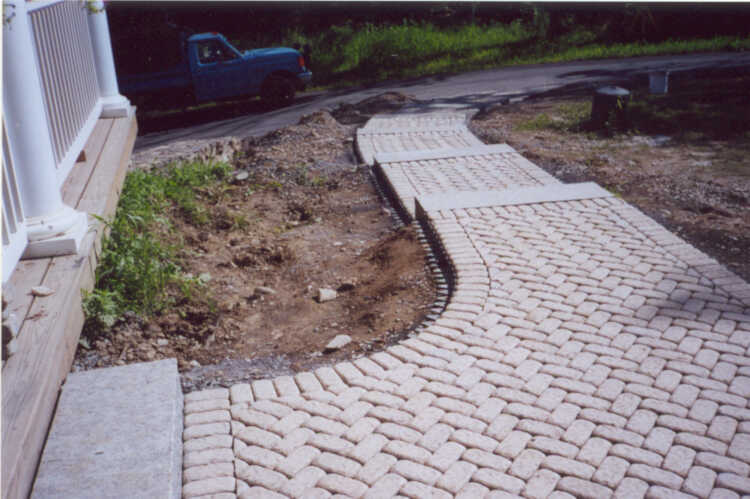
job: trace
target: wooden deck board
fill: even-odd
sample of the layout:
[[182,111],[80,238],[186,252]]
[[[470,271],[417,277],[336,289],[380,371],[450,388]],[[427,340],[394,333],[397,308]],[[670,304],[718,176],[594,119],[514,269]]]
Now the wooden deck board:
[[71,171],[63,185],[61,190],[64,203],[76,208],[81,199],[103,151],[111,130],[114,123],[114,119],[100,119],[95,126],[89,139],[84,148],[86,155],[86,161],[76,164]]
[[[11,278],[16,294],[12,303],[13,310],[29,310],[18,338],[19,351],[7,360],[2,371],[2,498],[26,498],[31,490],[38,461],[41,455],[61,384],[70,369],[82,326],[81,289],[90,289],[93,285],[97,243],[102,233],[98,224],[85,236],[80,254],[21,263]],[[135,139],[137,125],[134,117],[110,120],[112,126],[98,126],[87,144],[87,156],[98,149],[97,143],[101,142],[100,153],[88,158],[83,167],[77,170],[64,195],[71,204],[75,203],[77,208],[106,217],[114,211]],[[55,294],[44,298],[30,298],[29,289],[38,283],[55,289]]]

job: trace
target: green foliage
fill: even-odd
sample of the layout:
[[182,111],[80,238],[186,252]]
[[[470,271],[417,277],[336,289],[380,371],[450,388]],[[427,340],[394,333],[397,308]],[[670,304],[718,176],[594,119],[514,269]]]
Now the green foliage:
[[437,71],[454,71],[450,63],[469,57],[478,51],[497,52],[498,48],[530,38],[531,34],[518,21],[510,24],[499,24],[488,26],[466,25],[445,30],[429,23],[418,24],[405,20],[402,24],[377,26],[370,23],[356,31],[347,25],[332,29],[330,49],[320,50],[321,44],[326,40],[318,40],[311,44],[316,47],[313,65],[315,74],[321,73],[319,79],[324,81],[330,77],[331,81],[342,76],[355,79],[365,79],[423,75],[423,67],[438,59],[445,58],[445,62]]
[[165,235],[171,228],[163,213],[176,208],[190,222],[196,224],[206,223],[207,217],[205,208],[196,200],[198,189],[214,186],[228,176],[231,167],[225,164],[209,164],[196,162],[180,165],[172,165],[163,171],[153,173],[137,170],[128,173],[114,219],[110,221],[102,221],[109,227],[109,236],[104,240],[102,253],[96,273],[95,289],[90,293],[84,293],[83,307],[87,318],[84,331],[89,338],[108,330],[127,310],[142,315],[154,314],[170,306],[175,295],[167,291],[178,289],[184,298],[189,298],[193,289],[202,285],[203,281],[183,275],[177,255],[178,246],[165,242]]
[[546,113],[541,113],[526,121],[520,123],[515,127],[519,130],[529,131],[550,130],[561,132],[574,132],[582,130],[590,117],[591,109],[591,102],[569,102],[560,104],[554,108],[551,115]]
[[683,40],[671,39],[648,43],[635,36],[652,28],[648,10],[635,9],[629,18],[634,24],[626,30],[633,37],[619,36],[614,39],[637,40],[615,43],[607,38],[610,25],[594,26],[575,25],[571,17],[534,5],[526,24],[519,19],[509,23],[467,24],[444,27],[427,22],[417,22],[405,19],[399,24],[381,24],[365,23],[359,27],[347,22],[316,34],[304,33],[298,28],[289,29],[281,44],[309,44],[313,49],[311,65],[316,86],[340,86],[389,78],[406,78],[447,72],[451,73],[502,66],[593,59],[688,53],[701,51],[750,50],[750,38],[734,36],[718,36],[711,38]]

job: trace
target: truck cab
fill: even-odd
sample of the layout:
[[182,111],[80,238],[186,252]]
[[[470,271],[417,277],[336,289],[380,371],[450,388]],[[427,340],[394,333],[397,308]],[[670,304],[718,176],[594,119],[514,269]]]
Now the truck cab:
[[150,94],[154,95],[189,94],[197,103],[234,97],[258,95],[274,107],[291,103],[296,91],[302,90],[311,80],[312,74],[307,68],[303,56],[296,50],[289,48],[266,48],[240,52],[221,34],[212,32],[197,34],[184,38],[180,43],[181,60],[177,65],[162,71],[121,75],[119,79],[121,93],[128,95]]
[[190,37],[187,41],[188,58],[192,75],[195,98],[199,102],[247,94],[260,96],[267,100],[276,100],[280,104],[288,103],[293,97],[295,91],[303,89],[310,80],[312,75],[307,69],[302,55],[298,51],[288,48],[275,48],[250,50],[243,53],[230,44],[224,36],[218,33],[202,33]]

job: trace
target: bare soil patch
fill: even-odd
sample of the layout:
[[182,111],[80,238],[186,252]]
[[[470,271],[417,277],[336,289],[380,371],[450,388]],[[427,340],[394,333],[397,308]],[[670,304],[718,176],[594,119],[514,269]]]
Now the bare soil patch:
[[[182,244],[181,255],[185,271],[206,280],[205,296],[176,306],[157,317],[147,319],[132,316],[116,325],[107,337],[96,340],[88,349],[78,348],[74,368],[81,369],[177,357],[185,390],[236,383],[290,372],[361,355],[393,343],[420,324],[435,301],[435,288],[425,258],[425,252],[412,227],[400,227],[375,190],[367,165],[358,165],[351,146],[355,126],[341,124],[325,111],[304,117],[299,124],[244,143],[236,165],[235,178],[224,186],[221,195],[209,207],[210,224],[197,226],[177,210],[166,214],[174,229],[164,236]],[[339,334],[350,335],[352,342],[329,353],[324,347]],[[363,109],[348,108],[341,113],[350,117],[377,112],[377,106],[368,101]],[[316,299],[320,287],[338,291],[336,299],[321,303]],[[383,96],[385,109],[392,109],[393,96]]]
[[580,125],[589,111],[590,96],[542,98],[492,108],[475,116],[470,128],[486,143],[508,143],[530,160],[565,182],[594,181],[617,194],[745,279],[750,281],[750,99],[747,92],[750,85],[750,76],[741,75],[698,81],[687,79],[670,79],[670,95],[662,97],[647,97],[644,88],[633,89],[633,100],[647,100],[647,105],[632,107],[630,131],[616,131],[611,137],[584,131]]

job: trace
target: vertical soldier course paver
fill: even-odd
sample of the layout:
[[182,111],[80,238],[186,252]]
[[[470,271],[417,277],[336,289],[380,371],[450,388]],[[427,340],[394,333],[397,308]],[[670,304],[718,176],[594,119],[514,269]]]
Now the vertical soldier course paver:
[[444,312],[415,336],[368,357],[287,377],[186,395],[183,497],[606,497],[741,497],[750,493],[750,285],[619,198],[592,184],[562,184],[506,146],[484,146],[467,130],[465,113],[377,116],[357,133],[357,146],[406,216],[416,219],[448,258],[452,273],[452,293]]

